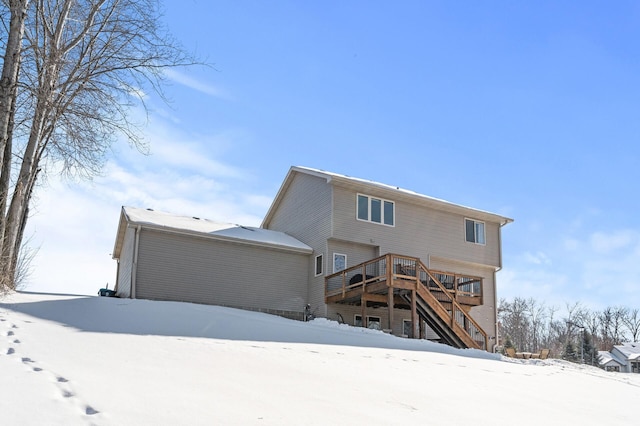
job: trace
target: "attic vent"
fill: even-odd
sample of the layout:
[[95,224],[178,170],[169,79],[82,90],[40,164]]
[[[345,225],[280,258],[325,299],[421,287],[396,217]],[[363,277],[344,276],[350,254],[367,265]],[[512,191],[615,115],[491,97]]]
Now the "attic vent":
[[200,218],[198,217],[192,216],[193,219],[200,220]]
[[149,208],[145,209],[149,211],[155,211],[153,209]]

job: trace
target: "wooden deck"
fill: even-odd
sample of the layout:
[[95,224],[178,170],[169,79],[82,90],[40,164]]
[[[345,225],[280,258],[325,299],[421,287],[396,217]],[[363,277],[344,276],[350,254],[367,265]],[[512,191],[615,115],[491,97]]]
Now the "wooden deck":
[[482,304],[482,278],[430,270],[417,258],[392,254],[387,254],[325,277],[325,300],[327,304],[334,303],[357,305],[362,306],[362,318],[366,318],[365,310],[367,306],[387,306],[389,313],[389,322],[388,329],[392,328],[394,309],[410,309],[412,314],[413,336],[419,336],[419,318],[426,322],[445,342],[453,346],[464,348],[488,349],[488,336],[468,313],[471,307]]

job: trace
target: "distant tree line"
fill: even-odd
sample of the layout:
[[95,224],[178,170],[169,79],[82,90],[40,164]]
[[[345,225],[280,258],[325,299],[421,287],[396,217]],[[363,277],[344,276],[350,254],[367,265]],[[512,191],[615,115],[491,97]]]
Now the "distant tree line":
[[637,342],[640,337],[640,310],[621,306],[609,306],[600,311],[587,308],[580,303],[566,304],[566,314],[560,316],[558,307],[547,305],[532,298],[515,297],[511,300],[499,299],[498,316],[501,345],[505,347],[513,347],[522,352],[536,352],[543,348],[549,348],[553,357],[566,359],[571,361],[597,365],[599,350],[609,351],[615,346],[627,341]]

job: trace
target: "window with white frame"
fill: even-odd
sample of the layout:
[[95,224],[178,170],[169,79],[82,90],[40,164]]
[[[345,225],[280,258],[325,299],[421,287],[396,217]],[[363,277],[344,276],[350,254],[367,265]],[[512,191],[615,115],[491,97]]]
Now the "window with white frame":
[[323,274],[323,256],[322,254],[315,256],[315,276],[318,276]]
[[390,226],[395,226],[395,202],[379,198],[361,194],[357,194],[357,210],[356,215],[357,219]]
[[[368,328],[377,330],[381,330],[381,318],[376,316],[367,316],[367,324]],[[360,315],[355,315],[354,318],[354,326],[361,327],[363,326],[362,321],[362,316]]]
[[346,269],[347,265],[347,257],[345,254],[335,253],[333,255],[333,273],[338,272],[343,270]]
[[413,324],[411,320],[403,319],[403,335],[407,337],[413,337]]
[[485,245],[485,226],[484,222],[480,222],[475,220],[469,219],[465,219],[465,237],[467,242]]

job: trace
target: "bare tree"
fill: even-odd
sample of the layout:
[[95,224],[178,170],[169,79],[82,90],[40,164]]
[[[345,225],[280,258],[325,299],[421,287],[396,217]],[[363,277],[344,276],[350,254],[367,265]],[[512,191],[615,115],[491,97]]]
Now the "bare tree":
[[[0,80],[0,170],[4,171],[0,175],[0,213],[4,213],[9,192],[10,180],[10,172],[4,173],[5,169],[10,170],[11,164],[13,131],[18,90],[18,81],[21,59],[22,44],[29,0],[9,0],[8,4],[2,2],[2,28],[7,28],[4,49],[3,65]],[[0,294],[13,287],[13,282],[11,278],[2,272],[3,266],[0,270]],[[5,224],[4,220],[0,220],[0,245],[4,245],[4,238]],[[5,260],[0,249],[0,265],[5,265]]]
[[531,327],[532,351],[538,351],[541,347],[541,340],[544,339],[546,333],[545,326],[545,321],[547,317],[547,310],[545,304],[537,302],[534,298],[529,298],[527,302],[527,312],[530,318]]
[[[1,149],[5,156],[0,173],[0,182],[11,183],[12,187],[0,193],[0,206],[3,214],[0,220],[1,270],[4,286],[13,287],[23,231],[28,218],[28,207],[40,172],[57,167],[64,175],[89,177],[99,172],[108,149],[118,135],[123,135],[140,151],[146,150],[138,125],[131,120],[129,113],[132,106],[144,103],[142,91],[150,87],[162,96],[163,70],[169,67],[192,64],[194,60],[185,53],[160,24],[160,8],[157,0],[41,0],[25,1],[11,0],[8,38],[2,75],[15,75],[18,66],[17,84],[3,83],[0,106],[9,105],[10,116],[16,118],[7,125],[9,136]],[[7,61],[6,56],[17,50],[21,53],[15,61]],[[17,169],[17,176],[12,176],[12,167]]]
[[523,351],[531,350],[531,341],[530,337],[531,329],[531,323],[528,315],[529,307],[526,299],[515,297],[511,303],[501,298],[499,305],[498,313],[502,330],[503,339],[509,338],[516,348]]
[[638,338],[640,337],[640,312],[638,308],[637,308],[627,310],[626,314],[623,319],[623,322],[630,334],[633,342],[638,342]]

